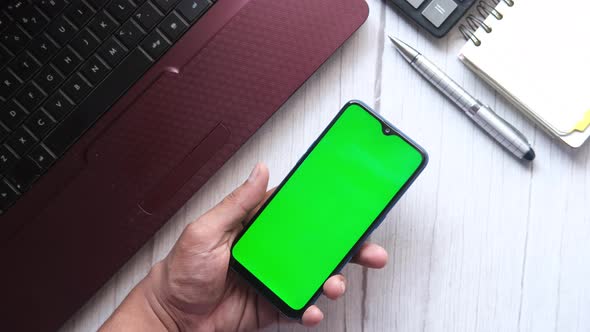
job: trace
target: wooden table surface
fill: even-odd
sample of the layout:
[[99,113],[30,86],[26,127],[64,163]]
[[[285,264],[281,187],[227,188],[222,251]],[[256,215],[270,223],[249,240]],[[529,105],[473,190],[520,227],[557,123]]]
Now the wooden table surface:
[[[85,306],[64,325],[62,331],[92,331],[97,329],[153,264],[165,256],[185,226],[212,206],[244,180],[257,161],[264,161],[271,170],[270,186],[277,185],[343,104],[350,99],[360,99],[372,106],[426,149],[431,158],[425,171],[392,211],[370,240],[385,245],[391,256],[384,270],[369,271],[358,266],[347,266],[344,271],[349,281],[346,297],[336,302],[322,298],[318,304],[325,310],[326,318],[316,331],[590,331],[590,153],[590,144],[572,151],[543,132],[460,63],[456,56],[464,41],[456,29],[442,40],[432,38],[402,18],[384,0],[369,0],[370,17],[362,27],[254,136]],[[522,131],[532,141],[538,158],[530,165],[519,162],[484,134],[464,115],[409,67],[384,36],[390,32],[417,48],[468,90]],[[304,331],[298,325],[275,324],[266,331]]]

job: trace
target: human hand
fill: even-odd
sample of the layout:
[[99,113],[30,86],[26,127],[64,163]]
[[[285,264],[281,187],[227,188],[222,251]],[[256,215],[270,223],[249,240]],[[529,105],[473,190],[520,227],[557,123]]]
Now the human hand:
[[[145,281],[144,290],[147,300],[158,318],[169,330],[224,331],[249,331],[264,327],[281,318],[275,308],[229,269],[230,253],[231,246],[239,232],[243,229],[245,221],[249,220],[271,193],[266,191],[269,177],[268,170],[263,164],[257,164],[248,179],[215,207],[187,226],[167,257],[159,263],[155,265]],[[373,244],[364,244],[352,262],[371,268],[382,268],[387,262],[387,252],[380,246]],[[345,277],[339,274],[328,278],[323,287],[323,294],[331,299],[337,299],[345,293]],[[324,318],[322,311],[315,305],[311,305],[303,315],[300,323],[306,326],[314,326]]]

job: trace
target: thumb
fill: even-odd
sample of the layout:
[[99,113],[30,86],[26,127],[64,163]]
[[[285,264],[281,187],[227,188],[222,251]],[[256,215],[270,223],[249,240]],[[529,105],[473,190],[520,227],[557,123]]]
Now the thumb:
[[251,210],[258,206],[265,196],[269,177],[269,172],[266,166],[262,163],[258,163],[254,168],[246,181],[223,199],[222,201],[200,218],[202,222],[206,222],[208,226],[218,231],[226,232],[234,230],[240,226]]

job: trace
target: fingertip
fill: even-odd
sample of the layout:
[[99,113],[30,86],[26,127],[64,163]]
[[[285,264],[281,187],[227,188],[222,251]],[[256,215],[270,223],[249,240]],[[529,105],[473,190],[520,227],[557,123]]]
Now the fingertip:
[[247,182],[256,183],[261,182],[265,183],[265,188],[268,181],[269,175],[269,171],[267,167],[264,163],[260,162],[258,162],[254,167],[251,172],[247,180]]
[[302,317],[301,321],[304,326],[308,327],[312,327],[317,325],[323,320],[324,316],[323,312],[316,306],[312,305],[305,311]]
[[374,251],[375,250],[374,256],[375,254],[375,268],[384,268],[386,265],[388,261],[388,254],[387,250],[382,247],[378,245],[375,245]]
[[333,300],[337,299],[343,295],[344,295],[346,288],[346,282],[345,277],[339,274],[331,277],[324,283],[323,290],[325,296]]
[[382,247],[376,244],[370,243],[365,243],[361,248],[358,253],[353,259],[352,262],[371,268],[378,269],[384,268],[388,260],[388,254],[386,250]]

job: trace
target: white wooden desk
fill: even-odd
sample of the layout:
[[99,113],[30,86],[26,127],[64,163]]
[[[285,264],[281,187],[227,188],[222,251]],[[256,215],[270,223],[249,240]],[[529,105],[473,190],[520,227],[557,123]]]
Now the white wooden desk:
[[[327,316],[318,331],[590,331],[590,144],[576,151],[570,150],[542,132],[459,62],[456,55],[464,42],[457,30],[441,40],[434,39],[403,19],[383,0],[368,0],[372,12],[367,22],[161,230],[152,240],[63,327],[63,331],[94,331],[107,318],[135,284],[144,277],[151,265],[165,256],[185,225],[199,216],[245,179],[257,160],[266,162],[271,171],[271,187],[278,183],[343,104],[350,99],[360,99],[372,106],[424,147],[430,153],[430,164],[371,238],[389,249],[390,259],[386,270],[368,271],[354,265],[344,269],[349,281],[347,295],[340,301],[319,300]],[[531,139],[538,158],[530,166],[520,163],[484,134],[447,100],[414,72],[396,52],[385,37],[387,30],[421,51],[472,93],[493,108]],[[303,327],[282,324],[269,327],[268,331],[301,331]]]

